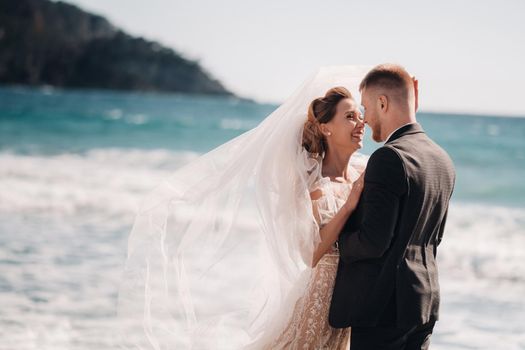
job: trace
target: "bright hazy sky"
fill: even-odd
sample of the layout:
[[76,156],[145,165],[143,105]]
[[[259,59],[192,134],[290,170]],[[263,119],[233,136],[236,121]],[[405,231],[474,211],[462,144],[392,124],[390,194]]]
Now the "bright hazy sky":
[[281,102],[305,79],[320,66],[342,64],[359,64],[372,65],[385,62],[401,63],[420,80],[420,105],[422,110],[525,115],[525,100],[523,84],[525,80],[525,0],[445,0],[437,1],[415,0],[371,0],[353,1],[268,0],[260,1],[238,0],[204,1],[154,0],[143,1],[121,0],[67,0],[83,8],[105,16],[115,25],[134,35],[157,41],[176,50],[191,59],[196,59],[228,88],[240,95],[266,102]]

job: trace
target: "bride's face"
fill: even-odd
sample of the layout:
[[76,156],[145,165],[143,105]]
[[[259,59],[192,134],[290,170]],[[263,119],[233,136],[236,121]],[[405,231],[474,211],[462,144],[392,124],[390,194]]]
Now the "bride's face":
[[340,101],[336,107],[336,112],[333,118],[329,122],[325,124],[327,130],[329,134],[326,138],[328,142],[328,147],[340,148],[342,150],[355,150],[363,147],[363,140],[365,128],[361,113],[356,102],[352,99],[347,98]]

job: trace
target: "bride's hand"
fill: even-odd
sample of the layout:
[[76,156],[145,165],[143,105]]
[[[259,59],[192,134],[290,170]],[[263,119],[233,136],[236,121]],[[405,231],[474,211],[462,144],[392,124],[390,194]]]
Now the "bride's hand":
[[349,195],[345,204],[346,209],[350,212],[352,212],[356,208],[363,190],[364,184],[364,178],[365,172],[363,172],[358,179],[354,182],[353,182],[351,191]]

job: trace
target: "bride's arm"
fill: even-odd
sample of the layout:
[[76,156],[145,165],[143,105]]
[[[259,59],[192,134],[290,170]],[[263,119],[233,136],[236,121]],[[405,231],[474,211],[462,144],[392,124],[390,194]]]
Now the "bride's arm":
[[[363,188],[363,175],[361,175],[359,179],[354,182],[352,188],[351,192],[347,200],[340,210],[333,217],[320,231],[320,236],[321,240],[314,251],[312,263],[312,267],[315,267],[322,257],[330,250],[332,245],[338,240],[339,235],[350,215],[352,214],[356,207]],[[314,213],[318,218],[318,213],[317,213],[314,204]],[[312,194],[312,199],[316,199],[316,194]]]

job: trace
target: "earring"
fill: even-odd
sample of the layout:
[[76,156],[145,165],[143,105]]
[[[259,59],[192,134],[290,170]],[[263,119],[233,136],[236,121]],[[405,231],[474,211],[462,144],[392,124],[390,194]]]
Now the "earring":
[[331,132],[328,132],[327,135],[330,136],[331,136]]

